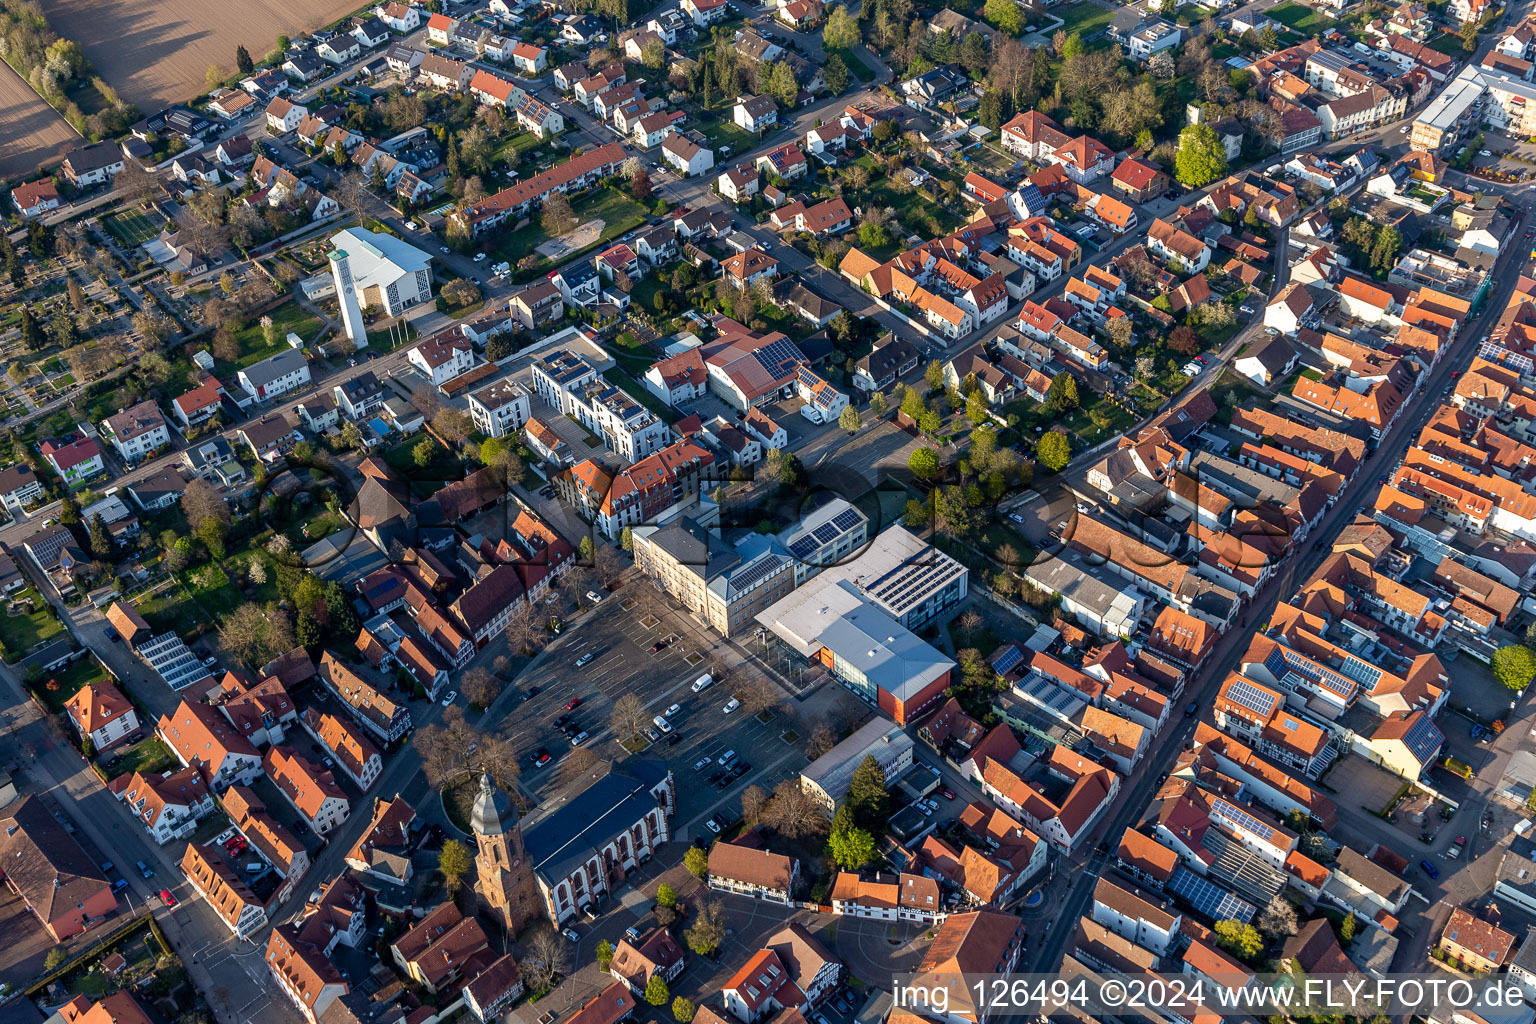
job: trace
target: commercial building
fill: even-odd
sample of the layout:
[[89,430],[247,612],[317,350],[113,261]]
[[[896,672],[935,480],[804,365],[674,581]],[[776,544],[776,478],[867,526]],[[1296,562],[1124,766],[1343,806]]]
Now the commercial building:
[[636,526],[631,529],[635,567],[658,583],[689,612],[701,617],[722,636],[733,637],[754,626],[757,614],[789,593],[796,584],[795,564],[776,539],[752,533],[731,547],[717,533],[685,515],[664,526]]
[[829,815],[834,812],[846,796],[856,770],[866,757],[873,757],[881,767],[887,786],[892,785],[913,763],[915,744],[910,735],[898,725],[876,717],[802,770],[800,778],[802,791],[822,805]]

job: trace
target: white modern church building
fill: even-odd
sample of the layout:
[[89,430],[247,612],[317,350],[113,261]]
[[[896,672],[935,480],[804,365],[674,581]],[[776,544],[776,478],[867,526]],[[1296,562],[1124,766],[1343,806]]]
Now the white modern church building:
[[367,346],[367,336],[361,309],[372,306],[394,317],[408,308],[431,300],[432,273],[428,254],[393,236],[350,227],[332,237],[332,250],[328,255],[343,320],[348,337],[359,347]]

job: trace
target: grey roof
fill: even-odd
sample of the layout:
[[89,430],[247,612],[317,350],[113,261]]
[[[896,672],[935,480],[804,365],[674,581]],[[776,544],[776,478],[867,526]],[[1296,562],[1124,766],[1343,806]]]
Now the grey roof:
[[572,870],[594,856],[601,857],[602,848],[658,807],[658,801],[651,791],[668,777],[669,769],[663,761],[649,759],[631,759],[613,768],[552,813],[525,829],[524,844],[537,872],[549,885],[568,876]]
[[935,680],[955,667],[955,663],[921,639],[873,603],[863,603],[829,622],[819,637],[820,644],[882,688],[902,700],[910,700]]
[[305,364],[305,358],[301,351],[289,349],[259,362],[240,371],[253,385],[263,386],[279,378],[295,371]]
[[741,556],[717,536],[691,518],[683,517],[666,526],[657,528],[649,536],[649,541],[691,572],[705,580],[710,580],[735,567],[741,562]]
[[493,836],[503,834],[509,826],[515,826],[518,819],[517,812],[504,793],[493,782],[488,773],[482,773],[480,790],[473,806],[471,823],[473,832],[477,835]]
[[880,382],[903,366],[919,357],[918,351],[912,343],[904,338],[893,336],[893,340],[882,346],[874,349],[867,355],[858,361],[857,367],[865,371],[872,380]]
[[1112,609],[1115,602],[1125,595],[1142,600],[1146,597],[1131,581],[1111,575],[1095,567],[1083,564],[1071,553],[1064,551],[1054,557],[1026,567],[1025,577],[1037,586],[1057,594],[1076,605],[1090,610],[1101,617]]
[[868,756],[874,756],[886,772],[898,761],[902,753],[913,748],[914,741],[902,728],[887,719],[877,716],[802,770],[801,777],[814,783],[838,802],[847,791],[858,765]]
[[1257,360],[1271,375],[1283,372],[1297,354],[1294,346],[1286,336],[1282,334],[1269,337],[1256,348],[1249,351],[1242,358]]

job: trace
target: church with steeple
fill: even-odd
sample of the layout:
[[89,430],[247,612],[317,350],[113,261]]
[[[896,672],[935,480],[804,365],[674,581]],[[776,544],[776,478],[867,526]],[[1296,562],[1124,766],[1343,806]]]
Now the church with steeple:
[[675,809],[675,783],[669,767],[662,761],[633,758],[610,767],[554,811],[533,822],[525,832],[515,807],[484,773],[470,822],[477,842],[477,890],[513,935],[542,915],[557,926],[600,904],[630,872],[652,857],[656,847],[670,839],[669,817]]
[[477,843],[477,890],[489,906],[498,911],[509,934],[514,935],[539,915],[540,904],[532,865],[525,850],[519,816],[504,792],[494,785],[488,773],[483,773],[479,793],[473,807],[471,823]]

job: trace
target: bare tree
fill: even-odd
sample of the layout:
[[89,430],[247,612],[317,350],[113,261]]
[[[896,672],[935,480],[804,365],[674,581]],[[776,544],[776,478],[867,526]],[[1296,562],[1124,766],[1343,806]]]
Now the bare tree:
[[253,666],[263,665],[293,649],[297,644],[292,627],[287,616],[274,605],[260,605],[249,603],[238,608],[226,618],[220,628],[220,647],[237,661]]
[[646,709],[638,695],[626,693],[615,702],[610,719],[610,725],[615,735],[621,742],[641,733],[649,721]]
[[525,955],[519,961],[519,965],[531,991],[536,992],[548,991],[569,968],[569,946],[551,927],[541,926],[533,934],[525,946]]
[[346,172],[331,191],[331,196],[345,212],[362,220],[367,209],[369,196],[360,172],[354,170]]
[[205,480],[198,478],[188,481],[180,501],[181,507],[190,528],[194,530],[206,519],[211,517],[227,524],[232,521],[232,514],[225,499]]
[[586,775],[600,763],[600,758],[587,747],[575,747],[566,758],[561,767],[562,779],[566,782],[572,782]]
[[453,705],[446,710],[441,724],[431,724],[418,728],[412,743],[420,757],[429,785],[438,789],[469,771],[485,771],[497,785],[517,797],[516,785],[520,775],[516,749],[511,742],[501,737],[481,732],[467,722],[463,708]]
[[113,187],[123,198],[128,205],[141,205],[155,197],[159,190],[159,182],[155,175],[147,170],[135,160],[129,159],[124,161],[124,167],[112,180]]
[[618,579],[624,569],[624,563],[614,548],[605,544],[599,544],[594,551],[593,560],[593,567],[604,587],[611,587]]
[[754,785],[746,788],[741,795],[743,819],[749,826],[758,823],[770,796],[761,787]]
[[1295,908],[1282,894],[1276,894],[1262,912],[1257,922],[1258,929],[1273,938],[1287,937],[1295,934],[1298,927],[1298,916]]
[[742,707],[747,714],[756,715],[771,709],[779,703],[781,695],[777,687],[765,678],[758,676],[746,680],[736,685],[732,691],[734,696],[741,701]]
[[836,736],[825,723],[819,722],[812,731],[807,741],[806,754],[813,761],[830,751],[836,744]]
[[517,608],[508,619],[505,631],[509,643],[515,651],[525,654],[532,654],[542,638],[542,632],[531,606],[525,603]]
[[818,835],[824,835],[830,831],[830,821],[823,807],[803,791],[798,779],[788,779],[778,785],[762,816],[762,821],[779,832],[792,838],[801,838]]
[[460,688],[465,694],[469,701],[482,707],[489,707],[501,694],[503,687],[503,681],[483,667],[476,667],[464,672],[460,682]]

